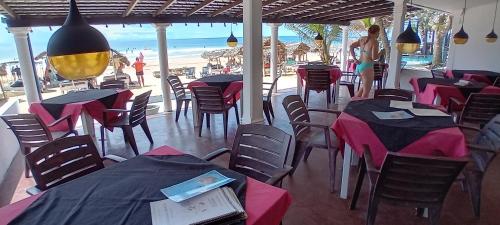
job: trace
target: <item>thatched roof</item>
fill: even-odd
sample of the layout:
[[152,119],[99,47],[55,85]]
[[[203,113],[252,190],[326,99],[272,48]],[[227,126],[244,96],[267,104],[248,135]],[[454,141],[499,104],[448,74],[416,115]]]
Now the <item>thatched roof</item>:
[[302,42],[298,43],[295,43],[289,44],[286,46],[288,54],[295,55],[301,55],[305,54],[311,50],[311,48],[306,44]]

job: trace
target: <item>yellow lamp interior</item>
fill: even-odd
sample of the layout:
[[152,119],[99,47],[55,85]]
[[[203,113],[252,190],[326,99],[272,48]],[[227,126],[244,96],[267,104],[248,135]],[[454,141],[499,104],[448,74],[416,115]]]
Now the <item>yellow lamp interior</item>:
[[397,47],[400,52],[405,53],[413,53],[417,51],[420,47],[420,44],[416,43],[397,43]]
[[104,52],[87,53],[68,55],[57,56],[53,56],[49,57],[49,61],[59,75],[69,80],[76,80],[93,78],[98,76],[102,74],[108,66],[110,58],[110,51],[102,51]]
[[497,39],[498,38],[486,38],[486,41],[489,43],[495,43]]
[[454,43],[458,45],[464,44],[467,43],[468,39],[469,38],[454,38]]
[[227,42],[227,45],[230,47],[236,47],[238,43],[239,42]]
[[323,41],[321,40],[315,40],[316,45],[317,45],[321,47],[323,43]]

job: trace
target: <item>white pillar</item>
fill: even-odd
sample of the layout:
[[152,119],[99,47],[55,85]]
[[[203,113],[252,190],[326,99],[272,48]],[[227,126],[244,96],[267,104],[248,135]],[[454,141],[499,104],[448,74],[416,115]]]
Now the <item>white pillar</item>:
[[386,84],[386,88],[399,88],[400,86],[401,57],[401,54],[397,48],[396,41],[398,36],[403,32],[404,28],[404,24],[407,7],[406,6],[408,0],[394,0],[393,19],[393,26],[391,42],[391,48],[389,66],[388,75]]
[[342,48],[341,63],[341,67],[342,71],[347,71],[347,64],[349,56],[349,44],[348,46],[349,38],[349,26],[341,26],[342,32]]
[[262,70],[263,72],[262,58],[263,54],[262,49],[262,0],[243,0],[243,34],[244,38],[243,49],[243,101],[243,124],[258,123],[263,121],[262,94]]
[[167,44],[166,27],[171,25],[168,23],[155,23],[154,25],[156,29],[157,33],[157,38],[159,54],[160,71],[161,77],[161,86],[162,90],[164,107],[164,111],[168,111],[168,112],[172,111],[172,105],[170,95],[171,97],[170,91],[170,87],[167,80],[168,75],[168,55]]
[[41,100],[39,96],[35,77],[32,62],[32,57],[29,49],[28,34],[32,29],[29,27],[11,27],[7,29],[14,35],[14,37],[17,50],[23,83],[24,88],[28,104],[39,101]]
[[[281,26],[282,25],[277,23],[273,23],[268,25],[271,27],[271,60],[270,64],[271,74],[271,80],[274,81],[274,80],[277,76],[278,72],[278,34],[279,26]],[[277,91],[277,85],[276,85],[273,90],[274,93],[278,92]]]

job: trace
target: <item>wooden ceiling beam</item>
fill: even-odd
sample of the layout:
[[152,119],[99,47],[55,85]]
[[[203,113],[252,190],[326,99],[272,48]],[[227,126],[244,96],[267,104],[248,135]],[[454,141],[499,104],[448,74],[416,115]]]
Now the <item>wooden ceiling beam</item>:
[[331,7],[325,7],[321,9],[316,10],[306,13],[305,13],[302,15],[298,17],[301,18],[311,17],[315,15],[327,12],[336,11],[338,11],[346,7],[352,7],[359,4],[367,3],[372,1],[374,0],[353,0],[346,2],[330,6]]
[[362,5],[358,7],[355,7],[343,10],[339,10],[323,14],[318,16],[310,17],[308,18],[313,20],[321,18],[330,17],[338,15],[342,15],[351,13],[355,13],[361,11],[373,10],[377,9],[390,7],[390,8],[394,7],[392,2],[379,2],[375,3],[369,3]]
[[392,7],[390,8],[384,8],[375,10],[360,12],[358,13],[345,15],[332,17],[325,19],[328,20],[347,20],[345,19],[353,20],[355,20],[351,18],[365,18],[372,17],[372,15],[377,14],[381,14],[379,13],[385,14],[394,12]]
[[0,0],[0,9],[1,9],[7,12],[8,15],[13,18],[17,18],[17,16],[15,12],[2,0]]
[[215,1],[216,0],[206,0],[202,2],[193,8],[183,16],[187,17],[190,16],[194,14],[205,7],[206,6]]
[[237,0],[225,6],[211,14],[210,16],[213,17],[225,12],[226,11],[241,4],[243,0]]
[[276,7],[270,10],[263,11],[262,14],[263,16],[267,16],[271,14],[277,13],[281,11],[283,11],[290,8],[298,6],[302,4],[304,4],[313,0],[296,0],[287,4]]
[[153,17],[156,17],[163,13],[163,12],[176,2],[176,0],[166,0],[162,6],[154,13]]
[[[279,1],[281,0],[266,0],[268,1],[264,1],[262,4],[263,7],[274,3]],[[236,17],[241,17],[243,15],[243,11],[242,11],[238,13],[237,12]]]
[[131,0],[127,8],[124,12],[122,16],[122,17],[126,17],[130,15],[136,6],[139,2],[139,0]]

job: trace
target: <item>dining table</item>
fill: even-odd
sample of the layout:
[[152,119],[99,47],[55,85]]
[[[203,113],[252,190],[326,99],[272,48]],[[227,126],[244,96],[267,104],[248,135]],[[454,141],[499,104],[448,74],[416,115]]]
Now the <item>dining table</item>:
[[[338,66],[330,65],[299,65],[296,70],[297,78],[297,94],[300,95],[302,94],[302,88],[307,79],[308,70],[326,70],[329,72],[331,85],[332,84],[336,85],[335,90],[339,90],[339,82],[337,82],[341,77],[342,76],[342,72]],[[335,100],[339,98],[336,96]],[[338,94],[338,92],[335,93]]]
[[455,78],[456,79],[473,80],[482,82],[486,83],[490,85],[493,84],[496,79],[500,77],[500,73],[491,71],[483,70],[446,70],[444,74],[444,76],[451,79]]
[[[191,90],[191,93],[195,93],[192,91],[193,87],[204,87],[208,86],[221,88],[221,90],[226,101],[229,102],[233,100],[233,98],[240,101],[240,105],[242,105],[241,92],[243,88],[243,75],[225,74],[221,75],[213,75],[200,78],[190,82],[186,87]],[[200,126],[199,119],[197,113],[196,96],[192,95],[192,100],[193,122],[195,127]],[[240,113],[243,114],[243,109],[244,108],[240,107]]]
[[290,194],[286,190],[266,184],[228,169],[216,165],[191,155],[186,154],[179,150],[169,146],[162,146],[145,154],[116,164],[52,188],[44,192],[0,208],[0,225],[13,224],[136,224],[152,224],[150,209],[150,202],[166,199],[160,189],[200,175],[212,170],[215,170],[228,177],[236,180],[227,185],[233,189],[247,214],[246,225],[279,225],[292,201]]
[[[454,122],[451,116],[446,115],[442,116],[418,116],[414,114],[408,109],[404,109],[391,107],[391,100],[383,99],[355,99],[347,104],[344,110],[332,125],[331,128],[336,135],[340,149],[344,155],[341,183],[340,197],[346,200],[348,192],[348,182],[350,174],[350,165],[354,163],[363,155],[364,145],[369,145],[373,158],[373,164],[379,168],[382,164],[388,152],[395,152],[434,156],[461,157],[468,155],[464,135]],[[410,116],[402,118],[380,118],[375,115],[380,112],[396,112],[400,113],[402,112]],[[418,103],[411,103],[411,108],[436,110],[427,105]]]
[[435,105],[447,107],[449,99],[453,97],[461,102],[465,102],[471,93],[500,93],[500,87],[496,87],[483,82],[476,81],[474,80],[466,81],[456,78],[449,79],[437,78],[411,78],[410,83],[412,86],[415,93],[417,102],[424,104]]
[[[69,92],[69,93],[51,98],[45,99],[39,102],[35,102],[31,103],[28,109],[30,113],[37,114],[45,124],[49,124],[60,118],[70,115],[73,124],[61,123],[48,129],[53,132],[62,131],[67,131],[75,128],[79,116],[81,116],[84,133],[90,135],[95,141],[94,120],[98,121],[99,123],[104,124],[104,120],[103,113],[105,109],[121,109],[125,108],[127,103],[134,94],[128,89],[90,89],[88,90]],[[118,119],[118,113],[109,113],[106,118],[107,122],[112,122]]]

